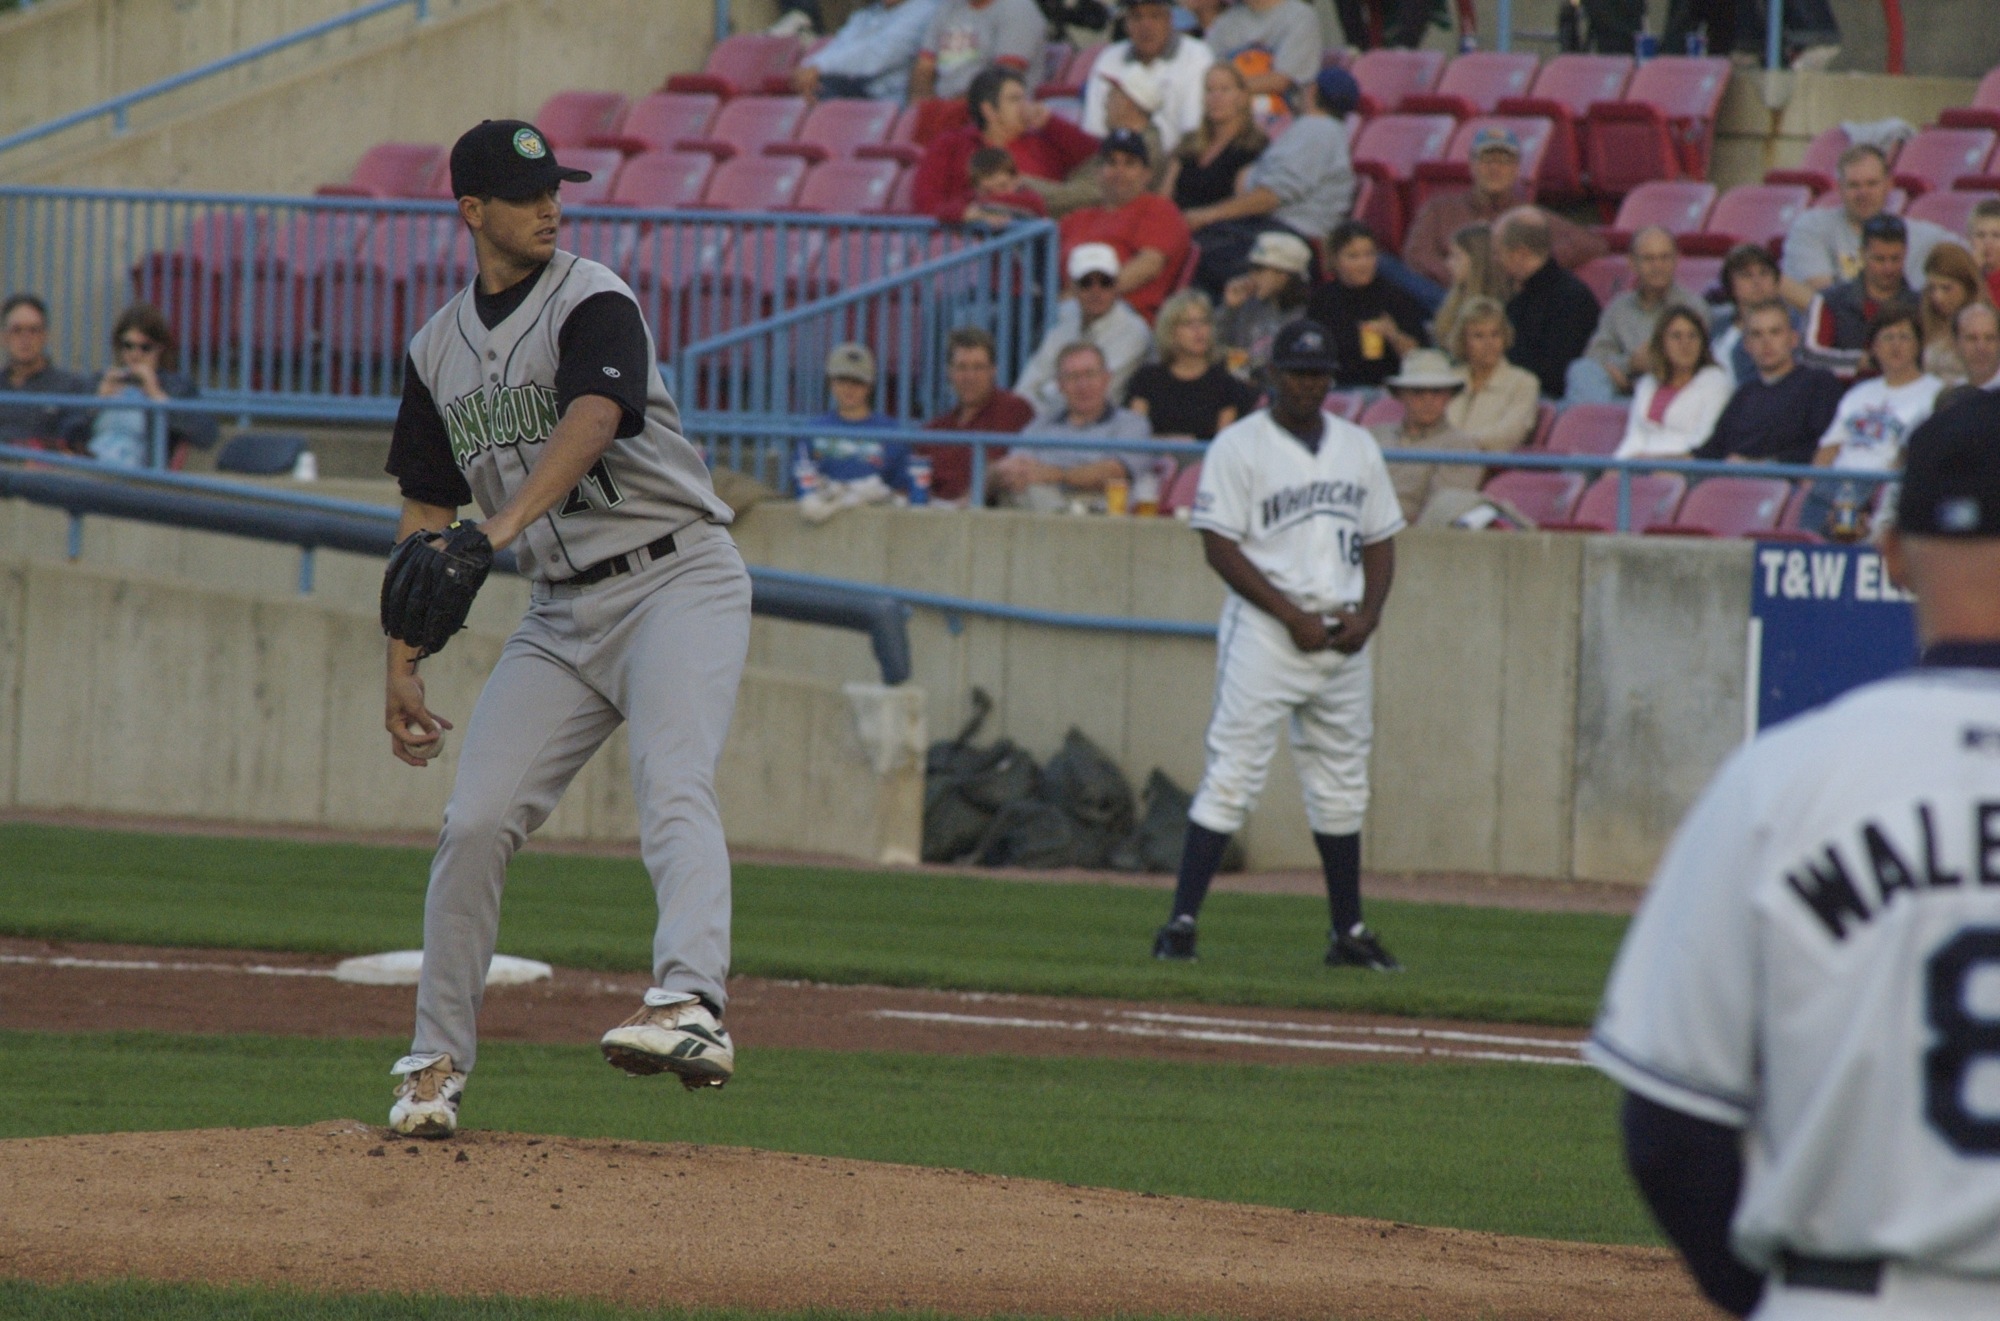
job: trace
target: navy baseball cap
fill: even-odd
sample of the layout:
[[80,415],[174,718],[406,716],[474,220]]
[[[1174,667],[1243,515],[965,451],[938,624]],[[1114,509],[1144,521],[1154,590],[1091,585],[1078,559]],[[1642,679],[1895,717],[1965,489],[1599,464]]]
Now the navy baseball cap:
[[592,176],[586,171],[561,167],[544,135],[531,124],[516,120],[487,120],[462,135],[451,149],[450,168],[453,197],[492,197],[514,202],[527,201],[555,189],[562,182],[588,182]]
[[1357,108],[1361,97],[1361,90],[1356,79],[1345,69],[1336,66],[1322,69],[1315,79],[1315,90],[1320,107],[1331,116],[1340,119]]
[[1871,240],[1908,244],[1907,226],[1900,217],[1887,213],[1881,213],[1862,223],[1860,234],[1863,244]]
[[1111,131],[1103,140],[1100,149],[1100,155],[1107,156],[1115,152],[1132,156],[1142,164],[1150,164],[1150,155],[1146,141],[1140,133],[1127,129]]
[[2000,439],[2000,395],[1974,389],[1963,400],[1952,403],[1916,429],[1908,442],[1895,519],[1897,530],[1910,536],[2000,538]]
[[1332,375],[1338,368],[1338,361],[1326,329],[1315,320],[1301,318],[1290,322],[1280,328],[1274,339],[1270,364],[1275,370]]

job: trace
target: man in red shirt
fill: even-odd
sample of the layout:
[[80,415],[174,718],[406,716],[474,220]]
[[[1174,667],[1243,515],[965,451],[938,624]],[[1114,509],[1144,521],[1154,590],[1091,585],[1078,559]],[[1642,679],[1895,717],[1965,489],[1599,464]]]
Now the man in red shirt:
[[1106,136],[1101,149],[1100,180],[1104,205],[1075,210],[1061,220],[1060,233],[1064,255],[1081,243],[1108,243],[1118,254],[1121,263],[1114,287],[1117,294],[1150,322],[1174,287],[1192,245],[1190,230],[1181,212],[1169,199],[1148,191],[1151,175],[1149,152],[1143,137],[1129,130],[1117,130]]
[[[968,327],[953,331],[949,338],[948,374],[958,405],[927,423],[928,430],[1019,433],[1034,419],[1033,406],[1019,395],[997,388],[996,349],[992,336],[980,328]],[[956,500],[966,495],[970,488],[972,450],[968,445],[915,445],[915,451],[932,461],[932,493],[939,500]],[[1004,447],[988,446],[987,453],[989,464],[1003,455]]]
[[933,138],[918,165],[913,185],[912,209],[947,223],[959,223],[977,203],[969,170],[970,158],[983,146],[1003,148],[1014,158],[1025,185],[1042,193],[1064,181],[1096,152],[1099,140],[1062,118],[1052,116],[1048,106],[1030,101],[1022,75],[1010,69],[990,66],[975,77],[966,98],[972,122]]

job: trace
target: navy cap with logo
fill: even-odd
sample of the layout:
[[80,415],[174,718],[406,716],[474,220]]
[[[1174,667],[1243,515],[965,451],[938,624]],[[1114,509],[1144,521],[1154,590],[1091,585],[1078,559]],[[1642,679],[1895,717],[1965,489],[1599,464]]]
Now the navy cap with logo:
[[1895,520],[1895,527],[1905,535],[1951,537],[2000,537],[2000,395],[1974,388],[1963,400],[1951,402],[1914,432],[1908,443]]
[[1135,158],[1142,164],[1150,164],[1150,154],[1144,137],[1139,133],[1129,129],[1117,129],[1107,134],[1101,143],[1100,154],[1106,157],[1115,152],[1125,154]]
[[1316,321],[1302,318],[1286,323],[1276,334],[1270,359],[1270,366],[1276,370],[1330,375],[1338,370],[1338,361],[1326,329]]
[[561,167],[544,135],[531,124],[516,120],[487,120],[462,135],[454,145],[449,159],[453,197],[492,197],[515,202],[530,200],[555,189],[562,182],[588,182],[592,176],[586,171]]

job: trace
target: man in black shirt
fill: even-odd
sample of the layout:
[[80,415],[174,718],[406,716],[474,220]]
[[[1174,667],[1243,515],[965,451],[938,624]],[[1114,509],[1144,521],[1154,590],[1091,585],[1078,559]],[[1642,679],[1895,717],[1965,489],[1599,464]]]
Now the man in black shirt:
[[[6,366],[0,373],[0,393],[25,394],[96,394],[96,382],[55,366],[47,354],[48,320],[45,303],[33,294],[15,293],[0,305],[0,326],[4,326]],[[63,435],[76,416],[65,409],[36,405],[0,405],[0,443],[61,449]]]
[[1789,309],[1781,302],[1773,300],[1752,305],[1742,315],[1741,328],[1744,347],[1757,372],[1742,383],[1725,407],[1707,441],[1689,456],[1698,459],[1810,464],[1823,434],[1830,427],[1845,387],[1830,371],[1797,365],[1798,336],[1791,323]]
[[1534,207],[1523,207],[1502,216],[1495,224],[1493,246],[1499,262],[1518,290],[1505,307],[1516,336],[1508,360],[1537,376],[1544,398],[1562,398],[1569,364],[1581,357],[1595,330],[1601,310],[1589,287],[1554,261],[1551,232],[1546,217]]

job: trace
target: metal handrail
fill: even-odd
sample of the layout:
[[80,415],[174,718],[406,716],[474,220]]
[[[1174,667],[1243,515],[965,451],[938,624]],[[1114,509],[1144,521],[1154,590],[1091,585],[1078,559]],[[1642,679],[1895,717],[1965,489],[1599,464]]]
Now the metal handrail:
[[127,129],[129,109],[134,105],[283,50],[402,7],[414,7],[416,21],[421,22],[428,18],[429,0],[377,0],[358,9],[328,19],[123,94],[0,139],[0,153],[108,115],[112,117],[114,133],[123,133]]

